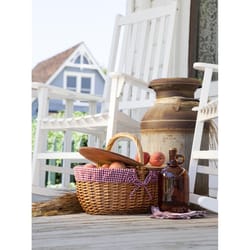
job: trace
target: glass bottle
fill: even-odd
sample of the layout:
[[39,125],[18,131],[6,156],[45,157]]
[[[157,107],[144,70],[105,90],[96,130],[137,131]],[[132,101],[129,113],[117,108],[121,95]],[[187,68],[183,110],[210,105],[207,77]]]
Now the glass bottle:
[[173,148],[169,150],[169,161],[166,166],[161,172],[159,176],[159,189],[158,204],[161,211],[165,211],[181,213],[188,211],[189,201],[189,177],[186,169],[180,166],[184,161],[184,156],[177,154],[177,148]]

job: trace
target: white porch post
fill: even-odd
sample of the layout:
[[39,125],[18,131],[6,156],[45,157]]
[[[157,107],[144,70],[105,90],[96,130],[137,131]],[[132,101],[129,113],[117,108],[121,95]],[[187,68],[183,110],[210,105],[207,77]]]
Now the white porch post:
[[171,77],[188,77],[188,67],[189,45],[189,38],[190,20],[190,16],[191,0],[184,0],[186,1],[179,0],[178,3],[178,7],[179,11],[177,12],[176,23],[176,27],[174,36],[175,38],[173,42],[173,52],[170,64],[173,67],[170,70]]
[[[109,111],[109,117],[107,129],[106,140],[106,145],[116,132],[117,130],[116,126],[118,106],[118,100],[119,94],[118,92],[120,80],[121,79],[115,78],[112,79],[111,88],[110,98]],[[123,82],[123,79],[122,80]]]
[[47,150],[47,131],[42,129],[41,128],[42,119],[47,116],[48,112],[48,90],[46,87],[42,87],[38,89],[38,108],[37,123],[35,139],[34,151],[33,152],[32,173],[32,184],[35,186],[45,187],[45,171],[41,171],[41,165],[45,165],[45,160],[39,160],[38,157],[39,153],[44,152]]
[[[64,159],[63,162],[63,166],[64,170],[62,174],[62,187],[67,188],[70,182],[70,175],[69,173],[71,162],[70,160]],[[64,146],[63,151],[66,152],[71,152],[72,148],[72,131],[66,130],[64,136]],[[65,115],[64,113],[65,118],[67,118],[72,117],[73,113],[73,100],[66,99],[65,110]]]
[[[93,115],[96,114],[96,102],[89,102],[89,115]],[[88,134],[88,146],[92,147],[95,146],[96,146],[95,140],[95,136],[90,134],[89,136]]]

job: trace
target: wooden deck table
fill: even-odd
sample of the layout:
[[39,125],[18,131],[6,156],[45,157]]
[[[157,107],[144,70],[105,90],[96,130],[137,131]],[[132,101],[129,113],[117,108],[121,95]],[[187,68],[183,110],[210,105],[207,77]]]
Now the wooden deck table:
[[76,249],[105,250],[128,250],[132,249],[155,250],[161,249],[168,250],[184,250],[188,249],[207,250],[211,250],[218,249],[218,216],[215,214],[207,214],[205,218],[182,220],[156,219],[151,219],[149,214],[131,215],[91,215],[84,213],[78,213],[80,214],[49,216],[37,217],[32,217],[32,249],[65,249],[72,250]]

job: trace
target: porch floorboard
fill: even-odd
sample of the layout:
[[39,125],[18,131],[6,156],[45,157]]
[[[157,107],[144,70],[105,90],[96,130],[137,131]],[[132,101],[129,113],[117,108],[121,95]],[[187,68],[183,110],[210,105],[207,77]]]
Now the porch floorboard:
[[151,219],[149,214],[131,215],[91,215],[84,213],[78,214],[36,217],[32,217],[32,249],[67,249],[71,250],[78,249],[87,249],[96,250],[105,249],[109,250],[116,249],[122,250],[139,249],[149,250],[162,249],[178,250],[183,249],[211,250],[218,249],[218,216],[215,214],[207,214],[205,218],[185,220]]

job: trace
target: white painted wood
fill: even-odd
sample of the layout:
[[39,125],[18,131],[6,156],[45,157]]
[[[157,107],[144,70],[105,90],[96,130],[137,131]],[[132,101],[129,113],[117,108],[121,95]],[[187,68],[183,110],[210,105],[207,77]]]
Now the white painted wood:
[[166,21],[165,16],[164,16],[160,18],[160,21],[157,33],[156,41],[157,43],[157,47],[154,53],[153,73],[152,76],[153,79],[156,79],[158,75],[159,67],[160,66],[158,62],[160,61],[160,56],[162,52],[162,47],[164,32],[164,25]]
[[201,173],[213,175],[218,175],[218,169],[216,168],[211,167],[207,166],[198,165],[197,168],[197,173]]
[[[210,149],[204,150],[200,150],[202,137],[203,134],[204,124],[207,121],[218,117],[217,108],[218,102],[216,98],[209,102],[209,96],[212,79],[212,73],[218,71],[218,67],[217,65],[202,63],[195,63],[193,68],[204,71],[202,86],[200,93],[199,105],[197,109],[197,117],[192,147],[189,167],[190,187],[190,202],[197,204],[215,212],[218,212],[217,197],[205,197],[195,194],[195,187],[196,177],[197,173],[201,173],[210,175],[214,175],[218,176],[218,172],[217,165],[210,163],[210,160],[218,160],[218,151]],[[198,160],[208,158],[209,162],[208,166],[204,166],[198,165]]]
[[[216,110],[213,110],[213,104],[211,113],[209,112],[209,108],[207,111],[210,113],[204,113],[206,114],[200,116],[198,120],[204,121],[209,118],[210,122],[209,126],[218,127],[218,118],[218,112],[217,108],[218,102],[218,81],[213,81],[210,83],[210,87],[208,99],[208,106],[214,102],[217,104],[215,106]],[[218,184],[218,176],[209,175],[209,196],[215,197],[217,196]],[[200,96],[201,89],[200,88],[195,91],[194,97],[198,99]],[[217,143],[209,141],[209,142],[211,149],[216,147]],[[214,128],[212,131],[209,131],[210,137],[214,136],[210,133],[214,133]],[[213,164],[213,161],[209,161],[209,165]],[[192,109],[198,111],[198,107],[194,108]],[[205,107],[204,112],[206,109]]]
[[35,137],[35,142],[33,154],[32,171],[32,181],[33,185],[40,186],[44,186],[42,182],[44,178],[42,173],[40,173],[40,165],[45,162],[44,161],[42,162],[37,159],[38,154],[41,152],[45,151],[47,148],[47,142],[46,144],[47,136],[47,131],[42,130],[41,128],[42,118],[48,115],[48,100],[47,102],[48,97],[48,89],[46,88],[42,88],[40,92],[39,90],[38,97],[38,101],[39,105],[38,108],[37,123],[37,127]]
[[72,91],[58,87],[45,84],[44,83],[32,82],[32,95],[35,97],[37,97],[39,92],[42,88],[46,88],[48,92],[48,96],[46,97],[53,99],[64,99],[84,101],[89,101],[100,102],[104,101],[104,98],[102,96],[98,96],[89,94],[80,93]]
[[[69,131],[65,131],[64,136],[64,146],[63,151],[66,152],[70,152],[72,151],[71,147],[72,137],[72,131],[68,130]],[[72,117],[73,115],[73,101],[71,100],[66,100],[65,114],[63,115],[67,118]],[[67,187],[67,186],[70,181],[70,175],[68,174],[64,174],[63,172],[62,179],[62,187]],[[71,167],[71,162],[67,159],[63,159],[63,169],[65,170],[69,170]]]
[[150,0],[151,4],[152,7],[161,6],[163,6],[170,3],[172,0]]
[[57,159],[61,158],[66,159],[70,159],[80,161],[80,160],[85,161],[87,160],[77,152],[45,152],[47,153],[43,152],[45,153],[39,153],[37,157],[39,159]]
[[176,1],[172,1],[169,5],[161,7],[157,7],[143,10],[144,11],[139,11],[131,14],[127,16],[123,16],[119,19],[118,24],[119,25],[124,25],[138,23],[138,22],[142,22],[145,20],[151,20],[159,18],[163,16],[172,16],[174,11],[176,11],[176,6],[177,2]]
[[[52,165],[46,165],[41,168],[45,171],[60,173],[61,173],[65,176],[73,175],[74,174],[73,169],[61,167],[54,166]],[[67,188],[67,186],[65,186],[66,181],[64,184],[62,181],[62,186],[63,188]]]
[[199,195],[192,193],[190,195],[190,202],[196,204],[197,204],[212,211],[216,213],[218,213],[218,203],[217,198],[204,196]]
[[145,81],[149,78],[150,72],[150,68],[152,57],[153,50],[152,52],[153,47],[154,37],[155,34],[156,20],[153,20],[151,23],[150,32],[149,30],[148,44],[146,52],[145,61],[144,71],[144,75],[143,80]]
[[203,207],[208,208],[210,209],[208,210],[210,210],[217,213],[218,211],[218,204],[217,199],[209,197],[203,197],[205,196],[201,197],[198,200],[198,204]]
[[[86,69],[90,69],[99,70],[99,67],[97,65],[85,64],[80,64],[81,66],[82,67]],[[67,66],[71,67],[75,67],[76,64],[74,63],[68,63]]]
[[189,199],[190,203],[197,204],[198,204],[198,200],[201,196],[191,192],[189,195]]
[[[64,147],[64,151],[71,151],[71,140],[72,142],[71,133],[72,128],[70,125],[74,124],[78,124],[78,129],[80,129],[82,125],[77,118],[72,118],[73,106],[73,102],[78,99],[83,100],[87,99],[91,101],[90,104],[90,112],[94,112],[94,107],[97,100],[99,101],[102,100],[102,97],[98,97],[91,95],[82,94],[59,88],[39,83],[33,83],[33,89],[37,92],[35,93],[38,97],[39,107],[38,111],[37,126],[36,136],[35,141],[36,141],[33,154],[33,185],[37,186],[44,187],[45,179],[45,170],[47,170],[42,167],[45,165],[45,160],[50,158],[53,159],[63,159],[63,169],[70,169],[70,165],[71,161],[61,152],[57,154],[54,158],[50,157],[50,153],[44,153],[44,157],[40,157],[42,152],[46,152],[47,148],[47,133],[49,129],[56,130],[65,130]],[[65,99],[66,107],[65,114],[66,118],[54,119],[48,118],[48,99],[51,98],[58,98]],[[70,180],[70,176],[66,170],[65,174],[63,171],[62,182],[62,187],[67,187]],[[83,157],[78,154],[78,156],[70,157],[72,159],[76,159],[78,158],[81,162]]]
[[147,35],[149,31],[149,23],[146,21],[144,21],[140,26],[140,28],[141,32],[139,37],[139,41],[137,45],[138,49],[137,56],[137,61],[135,71],[135,77],[140,79],[142,70],[144,63],[145,53],[142,53],[145,51],[146,47],[146,43]]
[[[97,113],[96,107],[96,103],[94,102],[89,102],[89,115],[93,116],[94,115]],[[97,137],[92,134],[88,134],[88,146],[93,146],[91,147],[95,146],[96,138]]]
[[173,68],[169,70],[171,71],[173,76],[186,77],[188,77],[188,67],[189,55],[190,23],[190,18],[191,0],[187,0],[183,1],[178,1],[178,7],[179,11],[177,12],[176,23],[176,27],[174,37],[175,35],[174,45],[175,43],[175,49],[173,54],[172,55],[172,60],[170,60],[170,64]]
[[124,84],[124,80],[123,79],[113,78],[112,83],[112,88],[110,97],[109,114],[108,125],[107,123],[108,130],[107,128],[106,142],[108,142],[110,140],[117,130],[117,121],[118,103],[118,99],[117,95],[119,87],[119,85],[123,85]]
[[134,0],[127,0],[126,3],[127,3],[126,8],[126,15],[127,15],[133,12],[134,8]]
[[[171,49],[171,57],[170,59],[168,73],[170,77],[188,77],[188,60],[189,46],[190,14],[191,0],[179,0],[173,2],[177,2],[178,13],[177,12],[174,36],[174,41],[173,46]],[[151,8],[168,6],[174,0],[130,0],[130,9],[129,7],[130,12],[138,12],[146,9],[147,8]]]
[[[133,109],[137,108],[135,105],[138,97],[145,96],[150,96],[146,94],[142,95],[141,91],[134,87],[128,87],[123,85],[130,84],[136,84],[139,88],[138,84],[141,80],[136,80],[135,75],[140,76],[147,84],[143,83],[143,88],[147,87],[153,75],[149,73],[150,69],[153,43],[158,36],[155,31],[157,20],[159,18],[166,19],[167,17],[174,19],[176,10],[175,6],[172,2],[170,6],[163,8],[158,8],[142,11],[123,17],[119,18],[118,25],[129,25],[129,27],[125,27],[124,36],[124,40],[121,54],[123,57],[119,59],[123,61],[119,65],[119,69],[125,69],[125,74],[121,72],[111,75],[111,95],[109,107],[109,119],[106,141],[110,139],[117,129],[116,126],[116,116],[118,99],[117,101],[112,98],[119,98],[123,90],[122,100],[129,100],[123,95],[127,93],[132,101]],[[144,73],[141,77],[141,72],[136,72],[136,70],[140,70],[140,61],[135,60],[135,50],[138,55],[145,55],[146,60]],[[149,32],[149,38],[144,40],[147,44],[147,50],[144,45],[139,48],[137,46],[142,44],[142,40],[140,36],[146,33],[146,25],[145,20],[150,23],[151,29]],[[159,57],[154,60],[154,68],[160,67],[159,61]],[[138,22],[144,24],[144,33],[138,28]],[[169,34],[173,33],[174,23],[169,22],[173,25],[169,27]],[[161,40],[156,46],[160,54],[161,48]],[[139,51],[145,48],[145,53]],[[163,29],[164,20],[161,25]],[[161,76],[155,74],[154,77]],[[139,99],[141,103],[144,100]],[[127,53],[125,53],[126,49],[128,49]],[[139,65],[135,65],[135,63],[139,63]],[[167,72],[165,76],[167,78]],[[126,114],[131,114],[130,112]],[[123,59],[124,56],[125,62]]]
[[[91,95],[78,93],[44,84],[34,83],[32,87],[34,91],[34,95],[41,95],[40,92],[46,92],[46,99],[45,95],[39,99],[39,107],[48,105],[48,98],[64,99],[66,104],[70,104],[64,118],[51,118],[43,112],[40,116],[39,121],[39,134],[45,134],[50,130],[60,130],[65,131],[65,152],[58,152],[57,158],[51,153],[46,152],[46,148],[39,148],[34,154],[36,160],[34,162],[35,176],[39,179],[47,170],[45,163],[45,159],[64,159],[64,166],[61,170],[63,174],[63,187],[67,187],[69,180],[70,160],[75,159],[79,156],[70,155],[65,154],[71,150],[71,131],[77,131],[89,134],[89,145],[93,145],[97,142],[99,143],[98,148],[103,145],[103,140],[106,136],[106,143],[116,132],[130,132],[136,134],[140,132],[140,121],[144,113],[148,107],[153,105],[155,98],[154,90],[147,88],[152,78],[168,77],[168,73],[167,68],[163,76],[158,69],[162,68],[163,61],[166,66],[170,58],[168,54],[165,54],[164,47],[170,50],[172,46],[172,39],[174,31],[174,22],[177,10],[176,7],[176,1],[172,1],[168,6],[152,8],[123,16],[118,15],[115,22],[114,31],[111,46],[110,60],[108,66],[108,76],[106,80],[104,95],[103,97],[99,97]],[[73,108],[72,104],[76,101],[80,101],[89,102],[89,115],[78,118],[71,117]],[[102,102],[102,114],[96,114],[95,106],[97,102]],[[42,139],[41,135],[36,142],[37,146]],[[131,150],[124,147],[124,151],[131,153]],[[39,170],[37,167],[42,161],[43,165]],[[72,55],[71,60],[76,56]]]
[[131,46],[128,46],[126,55],[128,59],[126,67],[126,73],[132,75],[133,75],[133,66],[135,58],[135,49],[137,40],[138,28],[138,23],[137,23],[130,28],[132,28],[129,39],[131,40],[130,45]]
[[[209,197],[216,198],[217,198],[218,194],[218,187],[212,188],[210,185],[209,187]],[[218,181],[217,182],[218,184]]]
[[62,195],[66,192],[63,190],[48,188],[43,188],[38,186],[34,186],[33,184],[32,189],[32,194],[40,195],[45,196],[49,198],[50,197],[54,197]]
[[[115,21],[113,30],[114,30],[113,32],[111,44],[111,48],[109,57],[108,68],[108,73],[116,67],[117,60],[116,60],[119,53],[118,54],[119,40],[120,36],[121,28],[118,24],[119,20],[121,17],[121,15],[117,15]],[[111,83],[111,81],[109,77],[107,77],[105,84],[104,92],[103,97],[104,95],[104,102],[102,109],[102,112],[106,112],[108,109],[108,104],[105,103],[106,102],[110,99]]]
[[[212,81],[211,84],[209,92],[209,101],[213,99],[218,97],[218,81]],[[194,94],[194,98],[200,98],[200,94],[201,90],[199,87],[195,92]]]
[[147,9],[151,7],[151,0],[136,0],[135,3],[135,10],[140,10]]
[[195,159],[218,159],[218,151],[216,150],[203,150],[201,151],[192,151],[192,158]]

